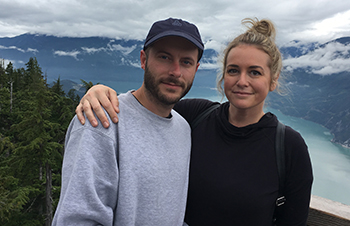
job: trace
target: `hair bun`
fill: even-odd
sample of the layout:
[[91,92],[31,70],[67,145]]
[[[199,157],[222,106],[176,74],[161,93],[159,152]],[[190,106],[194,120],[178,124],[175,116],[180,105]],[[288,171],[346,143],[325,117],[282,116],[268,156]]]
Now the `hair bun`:
[[265,19],[259,20],[256,18],[252,19],[248,18],[242,20],[242,24],[243,24],[249,28],[250,29],[246,32],[256,32],[268,37],[269,37],[273,40],[275,40],[276,35],[276,31],[274,26],[272,22],[269,20]]

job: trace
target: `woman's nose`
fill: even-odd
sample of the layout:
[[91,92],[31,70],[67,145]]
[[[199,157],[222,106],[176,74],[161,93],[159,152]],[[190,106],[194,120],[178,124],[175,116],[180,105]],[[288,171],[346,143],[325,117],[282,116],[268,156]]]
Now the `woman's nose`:
[[248,75],[244,72],[242,72],[239,76],[237,83],[237,85],[242,86],[247,86],[248,84]]

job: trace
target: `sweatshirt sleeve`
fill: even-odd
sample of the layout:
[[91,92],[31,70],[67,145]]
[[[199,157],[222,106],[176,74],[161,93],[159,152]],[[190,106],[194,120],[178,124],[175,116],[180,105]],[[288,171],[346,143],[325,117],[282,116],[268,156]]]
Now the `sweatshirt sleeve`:
[[119,175],[118,170],[116,150],[116,125],[106,129],[99,125],[97,129],[92,127],[88,122],[84,125],[80,124],[76,117],[72,121],[66,136],[65,152],[63,161],[62,172],[62,182],[60,200],[53,221],[53,226],[70,225],[82,225],[86,226],[93,225],[113,225],[114,211],[116,207],[118,190],[118,179]]
[[275,225],[305,226],[307,221],[313,178],[312,167],[310,157],[308,152],[308,148],[300,134],[289,127],[286,127],[286,138],[285,142],[286,148],[286,159],[287,167],[285,189],[286,202],[277,211],[277,224]]

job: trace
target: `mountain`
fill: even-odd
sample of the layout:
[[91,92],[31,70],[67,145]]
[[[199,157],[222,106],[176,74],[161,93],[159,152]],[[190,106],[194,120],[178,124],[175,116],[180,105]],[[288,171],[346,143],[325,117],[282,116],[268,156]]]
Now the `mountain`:
[[319,76],[314,74],[310,74],[298,69],[288,82],[288,90],[286,96],[280,96],[275,93],[271,93],[269,100],[269,106],[275,109],[279,109],[282,113],[315,122],[324,126],[329,129],[334,136],[333,141],[341,144],[350,148],[350,73],[346,72],[335,74],[331,76]]
[[49,79],[55,79],[59,76],[66,79],[76,80],[81,78],[85,80],[98,80],[102,77],[105,80],[114,79],[116,75],[119,79],[129,81],[136,81],[140,80],[139,73],[141,69],[137,67],[139,50],[142,45],[141,41],[132,40],[128,41],[94,37],[88,38],[74,38],[60,37],[37,35],[26,34],[12,38],[0,38],[0,57],[4,58],[12,62],[16,68],[23,66],[23,62],[27,62],[30,57],[35,56]]
[[276,93],[271,93],[270,100],[270,107],[278,109],[285,114],[301,118],[318,123],[329,129],[334,136],[333,142],[339,143],[346,147],[350,147],[350,37],[343,37],[323,44],[317,43],[302,44],[299,48],[295,46],[285,47],[281,47],[281,51],[284,57],[285,74],[285,80],[288,90],[285,96],[276,95]]
[[[29,34],[24,34],[19,36],[11,38],[0,38],[0,57],[13,63],[15,68],[23,67],[30,57],[36,57],[45,74],[46,73],[50,82],[56,79],[60,76],[63,79],[69,79],[77,82],[81,79],[94,82],[115,80],[122,81],[143,82],[143,71],[140,67],[139,53],[143,46],[143,41],[133,40],[121,40],[97,37],[83,38],[74,38]],[[206,61],[211,62],[212,58]],[[210,81],[215,81],[215,78]]]
[[[269,106],[279,110],[288,115],[303,118],[320,124],[328,128],[334,135],[334,141],[350,148],[350,37],[344,37],[324,43],[303,43],[299,41],[294,41],[279,47],[283,56],[284,71],[281,76],[287,89],[286,94],[282,96],[275,93],[270,94],[268,100]],[[50,83],[60,77],[67,91],[73,86],[79,91],[80,78],[88,81],[106,83],[110,81],[142,83],[143,77],[143,72],[140,68],[139,53],[143,45],[143,41],[137,40],[122,40],[98,37],[82,38],[74,38],[29,34],[25,34],[12,38],[0,38],[0,57],[13,63],[16,68],[24,67],[30,57],[36,57],[39,63],[47,77]],[[205,49],[203,57],[193,86],[214,88],[217,70],[217,51],[210,49]]]

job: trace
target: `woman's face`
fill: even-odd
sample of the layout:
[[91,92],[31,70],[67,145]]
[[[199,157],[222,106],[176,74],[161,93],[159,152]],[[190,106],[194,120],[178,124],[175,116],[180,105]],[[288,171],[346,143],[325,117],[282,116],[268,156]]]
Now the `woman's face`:
[[227,62],[224,74],[224,91],[227,98],[232,106],[237,109],[246,110],[262,111],[263,109],[265,99],[269,91],[273,91],[276,87],[275,83],[271,83],[271,73],[268,65],[270,58],[268,54],[252,45],[240,45],[230,50],[227,57]]

